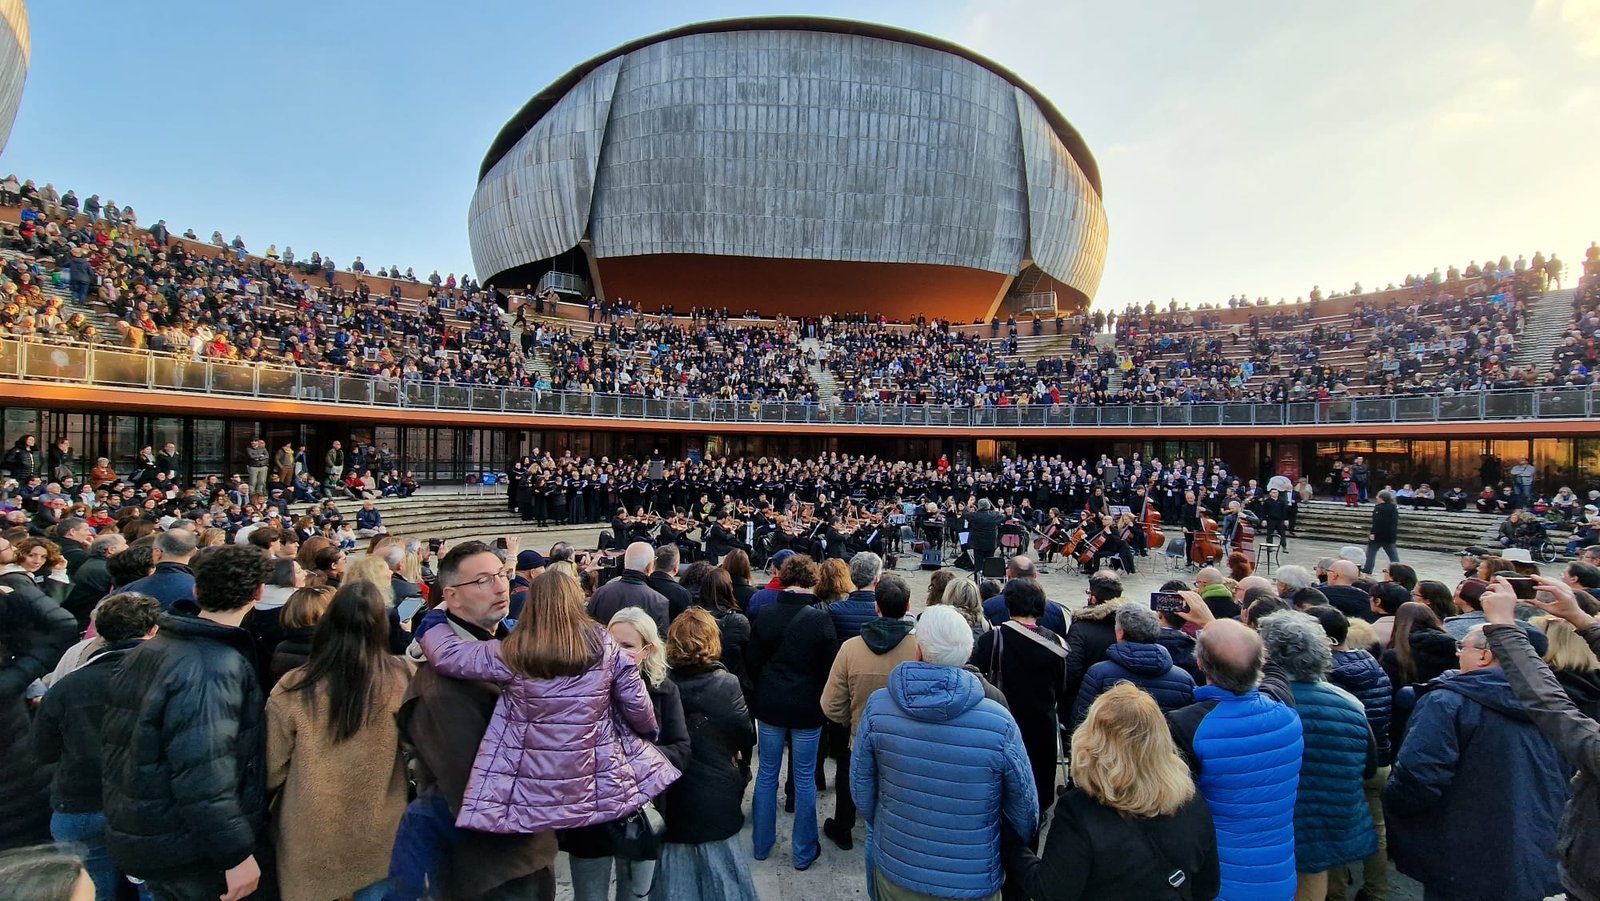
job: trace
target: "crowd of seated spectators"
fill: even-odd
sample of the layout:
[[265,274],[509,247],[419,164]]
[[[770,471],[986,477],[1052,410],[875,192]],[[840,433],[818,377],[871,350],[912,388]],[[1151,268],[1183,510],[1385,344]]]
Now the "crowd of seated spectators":
[[[4,261],[0,330],[13,337],[98,343],[204,358],[285,364],[390,379],[667,398],[818,403],[814,366],[821,361],[837,381],[833,403],[901,403],[961,406],[1164,404],[1330,399],[1353,391],[1390,394],[1449,392],[1533,384],[1538,376],[1509,366],[1525,312],[1523,299],[1560,282],[1562,263],[1540,255],[1405,278],[1404,286],[1428,291],[1421,299],[1358,302],[1343,322],[1317,316],[1320,287],[1307,303],[1274,307],[1237,295],[1225,307],[1251,310],[1247,322],[1223,322],[1220,305],[1183,310],[1175,302],[1019,324],[1015,316],[965,327],[935,319],[902,326],[868,315],[773,323],[705,313],[645,315],[622,304],[589,303],[589,328],[543,316],[544,298],[514,300],[467,278],[429,276],[425,299],[403,295],[400,283],[374,289],[358,256],[353,287],[335,278],[336,264],[317,253],[299,261],[290,247],[250,256],[241,237],[212,233],[215,255],[171,239],[163,220],[144,230],[131,209],[9,179],[0,183],[0,200],[23,205],[22,221],[2,241],[16,252]],[[1600,335],[1595,249],[1591,248],[1571,330],[1543,384],[1589,383]],[[1060,335],[1048,353],[1022,351],[1023,338]],[[111,326],[82,312],[93,301],[110,311]],[[379,274],[417,283],[414,272],[385,267]],[[62,308],[65,290],[80,309]]]
[[1560,342],[1553,352],[1553,363],[1542,379],[1542,384],[1552,387],[1569,387],[1593,385],[1597,383],[1597,372],[1600,368],[1600,246],[1592,243],[1585,253],[1583,272],[1574,295],[1572,317]]

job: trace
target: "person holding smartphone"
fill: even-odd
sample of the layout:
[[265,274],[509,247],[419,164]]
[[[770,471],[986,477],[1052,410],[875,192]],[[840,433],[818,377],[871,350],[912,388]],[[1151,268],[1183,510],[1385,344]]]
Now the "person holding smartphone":
[[[1553,847],[1557,850],[1561,886],[1573,897],[1600,896],[1600,723],[1580,713],[1516,620],[1517,594],[1504,577],[1495,579],[1481,596],[1485,624],[1480,630],[1517,700],[1523,705],[1536,728],[1577,771]],[[1559,579],[1531,577],[1537,591],[1527,602],[1570,624],[1595,654],[1600,656],[1600,619],[1591,597],[1587,605],[1580,602],[1579,593]]]

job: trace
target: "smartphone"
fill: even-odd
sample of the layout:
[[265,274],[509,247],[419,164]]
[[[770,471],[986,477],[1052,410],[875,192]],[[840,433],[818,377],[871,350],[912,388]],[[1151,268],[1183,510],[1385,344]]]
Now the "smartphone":
[[1511,584],[1516,597],[1520,600],[1531,600],[1536,597],[1537,587],[1531,578],[1518,576],[1501,576],[1505,581]]
[[442,538],[430,538],[428,541],[428,546],[431,552],[436,553],[442,548],[444,542]]
[[1150,608],[1154,611],[1164,613],[1181,613],[1188,610],[1188,604],[1179,592],[1165,592],[1159,591],[1151,593],[1150,600]]
[[496,539],[495,547],[500,550],[504,550],[508,549],[507,538],[503,536]]

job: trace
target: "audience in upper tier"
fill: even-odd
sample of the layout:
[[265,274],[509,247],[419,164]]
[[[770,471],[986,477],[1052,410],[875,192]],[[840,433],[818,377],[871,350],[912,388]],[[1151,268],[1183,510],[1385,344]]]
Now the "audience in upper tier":
[[[1354,393],[1418,394],[1520,386],[1594,384],[1600,359],[1600,261],[1591,247],[1578,288],[1572,322],[1547,373],[1512,365],[1529,298],[1561,281],[1562,263],[1543,254],[1405,278],[1400,288],[1356,302],[1347,316],[1318,316],[1321,290],[1290,306],[1229,298],[1227,322],[1220,304],[1186,311],[1173,303],[1019,324],[1015,316],[965,326],[936,320],[901,326],[868,315],[815,320],[741,321],[712,312],[644,314],[626,301],[588,301],[586,320],[555,315],[555,297],[514,296],[457,276],[418,278],[386,267],[374,274],[358,257],[345,274],[318,252],[298,261],[290,248],[251,256],[241,238],[214,233],[210,244],[174,240],[163,219],[144,229],[130,210],[111,203],[89,205],[12,177],[0,185],[0,200],[21,204],[21,221],[0,238],[8,252],[0,272],[0,336],[40,341],[73,341],[199,358],[279,363],[407,382],[430,381],[602,394],[756,402],[937,404],[959,406],[1154,404],[1314,400]],[[834,380],[832,391],[818,385],[819,372]]]

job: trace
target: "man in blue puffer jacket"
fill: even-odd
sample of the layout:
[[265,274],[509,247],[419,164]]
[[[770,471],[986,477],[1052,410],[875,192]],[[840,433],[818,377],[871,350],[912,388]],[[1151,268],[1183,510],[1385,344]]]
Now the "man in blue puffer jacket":
[[1161,623],[1154,612],[1144,607],[1128,604],[1116,608],[1114,632],[1117,641],[1107,649],[1106,659],[1089,667],[1081,685],[1071,717],[1071,730],[1084,720],[1089,708],[1100,695],[1118,683],[1130,682],[1154,698],[1164,713],[1169,713],[1192,704],[1194,699],[1194,680],[1187,672],[1175,666],[1170,651],[1160,643]]
[[[1235,620],[1208,621],[1198,635],[1197,660],[1209,683],[1195,691],[1196,703],[1169,715],[1173,735],[1196,774],[1196,786],[1207,802],[1216,825],[1222,876],[1221,897],[1233,901],[1281,901],[1294,895],[1296,888],[1294,810],[1304,746],[1300,719],[1294,708],[1264,693],[1261,687],[1265,654],[1260,636]],[[1190,602],[1192,615],[1205,605],[1197,597]]]
[[986,697],[979,678],[961,669],[972,652],[971,628],[956,609],[939,605],[925,610],[916,629],[918,660],[902,663],[892,671],[887,687],[873,693],[862,716],[853,749],[850,777],[855,802],[869,826],[867,837],[868,884],[879,901],[891,901],[928,896],[957,899],[998,899],[1004,878],[1000,854],[1001,819],[1027,841],[1033,841],[1038,825],[1037,793],[1020,731],[1008,711]]
[[1362,784],[1377,770],[1376,743],[1363,706],[1355,697],[1325,680],[1333,665],[1328,635],[1314,617],[1297,611],[1285,611],[1263,618],[1259,628],[1270,659],[1286,671],[1301,721],[1305,747],[1295,804],[1294,829],[1298,882],[1297,897],[1325,898],[1331,873],[1338,867],[1341,880],[1344,866],[1365,859],[1376,851],[1377,840]]

